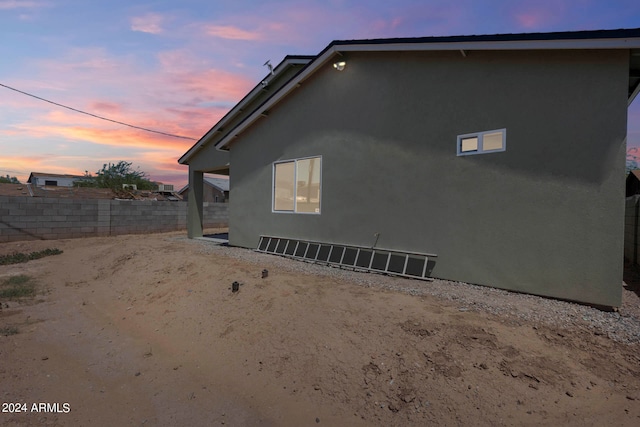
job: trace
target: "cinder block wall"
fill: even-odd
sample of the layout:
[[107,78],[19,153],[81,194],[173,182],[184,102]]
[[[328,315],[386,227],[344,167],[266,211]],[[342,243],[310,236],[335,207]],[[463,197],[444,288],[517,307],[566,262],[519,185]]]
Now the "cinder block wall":
[[638,264],[640,253],[640,235],[639,231],[640,225],[640,220],[639,216],[640,208],[639,202],[640,200],[640,196],[637,195],[626,198],[625,214],[624,237],[624,255],[626,259],[634,264]]
[[[181,202],[118,200],[84,200],[49,198],[17,197],[0,197],[0,242],[54,239],[162,232],[186,229],[187,203]],[[204,227],[226,227],[228,223],[228,204],[220,203],[204,203]]]

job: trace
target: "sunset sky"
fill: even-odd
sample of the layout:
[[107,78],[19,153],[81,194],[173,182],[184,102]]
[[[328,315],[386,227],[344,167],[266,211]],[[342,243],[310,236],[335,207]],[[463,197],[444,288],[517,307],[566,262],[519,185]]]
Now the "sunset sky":
[[[25,183],[31,171],[76,174],[99,171],[104,163],[126,160],[149,174],[150,179],[182,187],[187,181],[187,169],[176,160],[268,73],[264,62],[279,63],[287,54],[316,55],[332,40],[634,28],[640,27],[640,0],[350,0],[269,1],[221,0],[143,1],[139,0],[0,0],[0,84],[67,106],[117,121],[194,139],[176,138],[139,130],[74,112],[0,86],[0,175],[10,174]],[[640,102],[637,98],[629,110],[628,148],[640,147]]]

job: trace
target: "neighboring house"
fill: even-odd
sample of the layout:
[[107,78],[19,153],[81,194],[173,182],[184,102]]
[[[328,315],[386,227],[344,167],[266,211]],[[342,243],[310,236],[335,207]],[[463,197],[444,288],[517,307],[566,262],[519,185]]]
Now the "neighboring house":
[[140,190],[124,190],[115,192],[109,188],[81,187],[47,186],[37,186],[30,184],[8,184],[0,183],[0,196],[17,196],[43,198],[81,199],[85,200],[96,199],[144,200],[155,201],[180,201],[181,199],[172,193],[163,194],[163,193]]
[[[229,202],[229,178],[209,177],[204,177],[203,198],[203,202]],[[185,185],[178,193],[182,198],[184,200],[188,200],[189,185]]]
[[636,169],[637,170],[631,170],[627,176],[626,181],[626,198],[640,193],[640,170]]
[[230,173],[231,185],[229,244],[256,249],[264,236],[276,236],[304,246],[310,241],[366,248],[387,248],[403,253],[433,253],[428,270],[435,277],[606,306],[620,306],[622,291],[625,150],[627,110],[640,89],[640,29],[624,30],[340,41],[334,41],[315,57],[288,57],[178,160],[189,165],[188,236],[202,236],[203,172]]
[[81,175],[70,175],[56,174],[36,172],[32,172],[29,177],[27,182],[34,185],[38,187],[45,186],[73,187],[75,182],[84,179],[85,177]]

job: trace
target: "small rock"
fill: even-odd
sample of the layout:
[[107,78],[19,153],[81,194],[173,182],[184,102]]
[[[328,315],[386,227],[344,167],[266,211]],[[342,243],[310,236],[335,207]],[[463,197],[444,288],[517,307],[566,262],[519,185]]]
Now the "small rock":
[[136,372],[135,375],[136,377],[141,375],[141,372]]
[[571,391],[567,391],[566,394],[567,396],[572,397],[573,397],[573,393]]

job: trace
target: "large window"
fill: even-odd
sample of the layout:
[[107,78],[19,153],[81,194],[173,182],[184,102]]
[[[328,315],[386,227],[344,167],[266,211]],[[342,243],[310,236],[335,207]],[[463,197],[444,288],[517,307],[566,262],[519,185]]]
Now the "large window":
[[457,137],[457,152],[458,156],[488,153],[506,151],[506,129],[500,129],[491,131],[481,132],[470,134],[461,135]]
[[311,213],[320,213],[321,188],[321,157],[306,158],[291,160],[274,163],[273,170],[273,211],[282,212]]

